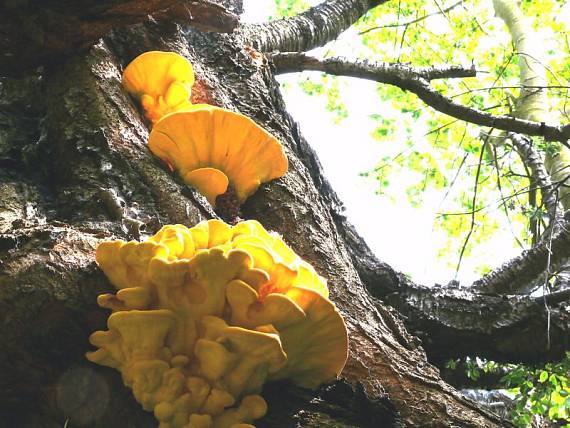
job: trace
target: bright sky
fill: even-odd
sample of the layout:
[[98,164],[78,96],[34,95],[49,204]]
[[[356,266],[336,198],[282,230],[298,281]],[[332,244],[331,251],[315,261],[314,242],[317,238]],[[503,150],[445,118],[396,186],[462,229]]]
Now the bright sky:
[[[325,108],[326,99],[306,95],[297,85],[298,75],[279,76],[280,83],[289,83],[283,94],[289,111],[300,124],[304,136],[317,153],[324,169],[325,175],[346,206],[346,215],[379,258],[401,272],[409,274],[415,282],[425,285],[436,283],[444,284],[454,278],[455,272],[448,264],[456,265],[457,259],[449,261],[438,258],[437,251],[447,239],[444,233],[433,229],[433,223],[441,207],[443,192],[432,191],[424,196],[424,202],[420,208],[414,208],[409,205],[405,191],[409,182],[417,178],[410,174],[398,177],[402,197],[394,201],[376,194],[377,184],[374,179],[358,176],[362,172],[369,171],[386,155],[393,156],[404,149],[404,137],[400,138],[396,135],[392,145],[380,144],[369,135],[375,126],[369,115],[375,113],[393,114],[393,109],[387,102],[384,106],[375,91],[376,83],[358,79],[347,79],[348,89],[342,91],[342,99],[349,112],[349,117],[337,125]],[[482,264],[496,266],[521,251],[513,247],[511,233],[505,228],[504,234],[486,245],[479,246],[470,258],[464,259],[458,278],[463,285],[468,285],[480,276],[474,269]],[[245,13],[242,17],[243,22],[266,21],[267,17],[274,14],[274,5],[272,1],[244,0]],[[427,130],[418,125],[417,133],[418,145],[424,141],[423,135]],[[300,76],[307,79],[317,78],[319,73],[305,72]],[[315,4],[321,1],[311,1]]]

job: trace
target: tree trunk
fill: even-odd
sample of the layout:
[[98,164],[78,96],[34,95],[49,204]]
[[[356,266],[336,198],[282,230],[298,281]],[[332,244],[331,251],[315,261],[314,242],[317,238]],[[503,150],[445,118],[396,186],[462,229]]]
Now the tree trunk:
[[268,385],[263,393],[269,404],[269,414],[257,424],[261,427],[338,427],[419,426],[504,427],[510,424],[484,410],[443,382],[437,369],[429,364],[419,341],[408,334],[395,312],[369,295],[355,261],[340,203],[323,176],[317,159],[287,112],[269,64],[243,42],[243,36],[205,33],[166,22],[149,22],[116,31],[87,51],[18,78],[2,78],[0,84],[0,290],[2,351],[0,355],[0,425],[8,427],[62,427],[68,421],[67,427],[156,427],[154,416],[141,410],[121,381],[119,372],[87,363],[83,354],[90,349],[87,339],[92,330],[104,329],[108,314],[96,306],[96,295],[113,289],[94,262],[94,250],[99,240],[112,238],[137,239],[154,232],[163,224],[182,223],[189,226],[215,215],[206,200],[167,171],[147,150],[148,124],[120,84],[121,69],[138,54],[150,50],[173,50],[189,58],[198,74],[192,102],[206,102],[245,113],[280,139],[286,148],[290,169],[285,177],[264,186],[242,206],[243,218],[259,220],[268,229],[278,231],[297,253],[312,264],[328,281],[332,298],[346,319],[350,341],[350,357],[340,380],[315,392],[286,385]]

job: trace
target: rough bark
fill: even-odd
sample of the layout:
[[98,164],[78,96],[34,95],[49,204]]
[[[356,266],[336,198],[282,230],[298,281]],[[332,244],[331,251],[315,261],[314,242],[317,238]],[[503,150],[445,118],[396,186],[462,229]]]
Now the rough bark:
[[221,6],[208,0],[185,1],[167,0],[96,0],[73,2],[31,0],[33,1],[4,1],[0,5],[0,75],[14,74],[32,67],[59,60],[64,56],[88,47],[114,28],[147,21],[154,19],[176,21],[194,25],[202,30],[230,32],[238,25],[238,17]]
[[118,372],[88,364],[84,358],[89,332],[102,327],[107,314],[95,306],[95,295],[111,288],[92,260],[97,241],[112,236],[127,238],[154,232],[162,223],[192,224],[215,215],[205,200],[168,173],[146,149],[147,125],[120,85],[120,69],[137,54],[150,49],[177,50],[192,60],[198,77],[194,101],[206,101],[247,114],[273,133],[285,144],[291,170],[287,176],[261,188],[243,207],[243,216],[260,220],[267,228],[279,231],[299,254],[311,262],[329,281],[332,297],[346,318],[351,340],[349,361],[340,382],[315,392],[270,386],[266,392],[271,412],[259,425],[270,427],[375,426],[379,425],[494,427],[509,424],[478,407],[442,381],[436,369],[428,364],[422,349],[392,312],[369,296],[355,268],[337,219],[334,194],[322,191],[327,186],[314,155],[287,114],[269,67],[234,37],[188,30],[183,35],[175,25],[148,23],[133,29],[119,31],[87,52],[45,69],[42,75],[2,80],[3,108],[0,149],[3,166],[2,184],[15,196],[24,188],[29,197],[8,200],[0,251],[0,301],[2,305],[0,339],[4,345],[0,358],[2,412],[8,427],[62,427],[67,419],[73,424],[95,427],[150,427],[156,424],[151,415],[144,413],[120,384]]
[[492,271],[473,283],[472,287],[474,291],[483,293],[514,294],[526,293],[529,287],[541,279],[545,282],[545,272],[548,266],[550,272],[553,272],[567,262],[570,252],[570,222],[567,220],[560,224],[559,231],[554,231],[551,238],[545,239],[533,248],[524,252],[519,256],[505,263],[500,267]]

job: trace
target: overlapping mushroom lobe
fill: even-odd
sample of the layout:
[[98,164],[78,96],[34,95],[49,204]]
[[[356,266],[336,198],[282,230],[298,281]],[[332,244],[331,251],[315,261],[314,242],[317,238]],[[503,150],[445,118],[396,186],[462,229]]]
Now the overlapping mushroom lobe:
[[174,168],[186,182],[196,188],[214,205],[218,196],[226,192],[230,185],[235,192],[239,203],[243,203],[247,197],[256,191],[260,184],[282,176],[287,172],[288,163],[282,147],[277,139],[246,116],[226,109],[204,104],[196,104],[184,111],[167,115],[155,125],[150,135],[148,144],[152,153]]
[[98,264],[118,290],[116,294],[106,294],[99,297],[99,304],[114,311],[108,321],[108,330],[93,333],[89,341],[99,349],[86,355],[91,361],[120,370],[124,381],[145,410],[153,411],[161,428],[225,428],[246,426],[266,413],[266,403],[259,394],[265,381],[286,378],[301,386],[313,388],[336,377],[343,368],[347,355],[347,333],[343,319],[329,299],[325,280],[290,249],[277,234],[268,232],[256,221],[244,221],[232,227],[218,220],[210,220],[190,228],[180,225],[166,226],[145,242],[110,241],[99,244],[96,257]]
[[174,52],[150,51],[137,56],[124,70],[122,82],[127,91],[139,99],[149,120],[154,123],[166,114],[186,109],[191,106],[190,100],[191,88],[194,83],[194,74],[190,62],[182,56]]

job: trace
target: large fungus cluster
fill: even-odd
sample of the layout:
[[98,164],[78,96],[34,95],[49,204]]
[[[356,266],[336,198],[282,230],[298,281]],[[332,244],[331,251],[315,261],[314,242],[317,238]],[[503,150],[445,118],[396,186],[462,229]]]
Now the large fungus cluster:
[[249,196],[256,191],[260,184],[282,176],[287,172],[288,163],[282,147],[278,140],[246,116],[229,110],[205,104],[194,104],[190,102],[191,87],[195,81],[192,66],[184,57],[172,52],[153,51],[142,54],[129,64],[123,73],[123,83],[126,89],[140,100],[146,115],[154,125],[149,138],[149,149],[177,172],[186,183],[194,187],[204,195],[212,205],[216,205],[218,196],[231,195],[231,203],[238,206]]
[[124,383],[132,389],[135,397],[145,410],[153,411],[162,428],[243,428],[266,413],[266,403],[259,394],[265,380],[290,379],[297,385],[313,388],[336,377],[342,369],[347,357],[347,333],[343,319],[329,299],[326,283],[311,266],[298,257],[277,234],[267,232],[257,221],[243,221],[232,227],[219,220],[211,220],[190,228],[181,225],[165,226],[155,235],[144,242],[109,241],[101,243],[97,249],[96,261],[119,292],[99,296],[98,304],[113,311],[108,320],[108,330],[93,333],[89,341],[99,349],[87,354],[88,360],[121,370]]

